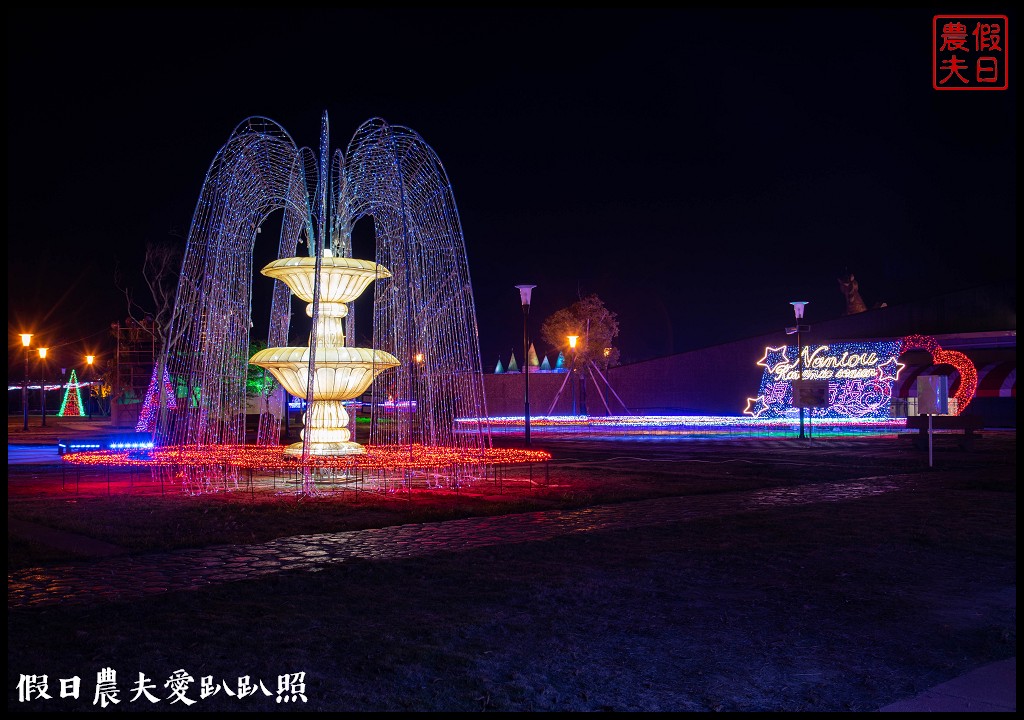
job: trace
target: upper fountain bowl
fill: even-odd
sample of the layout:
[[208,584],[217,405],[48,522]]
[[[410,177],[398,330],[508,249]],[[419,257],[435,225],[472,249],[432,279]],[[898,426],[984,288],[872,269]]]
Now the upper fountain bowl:
[[[391,277],[390,271],[382,265],[372,261],[334,256],[326,249],[321,260],[320,303],[349,303],[359,297],[372,281]],[[280,280],[286,284],[296,296],[308,303],[313,303],[316,257],[290,257],[271,262],[260,271],[263,275]]]

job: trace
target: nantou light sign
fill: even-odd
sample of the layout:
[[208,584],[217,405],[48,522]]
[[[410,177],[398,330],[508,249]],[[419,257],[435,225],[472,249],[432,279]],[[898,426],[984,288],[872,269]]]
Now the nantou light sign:
[[768,347],[758,365],[765,367],[757,397],[749,399],[744,414],[760,418],[772,418],[798,414],[793,402],[793,381],[801,378],[806,381],[828,381],[827,407],[810,409],[812,417],[843,418],[891,418],[891,402],[899,374],[905,365],[898,362],[904,342],[897,340],[847,343],[803,347],[799,358],[794,346]]

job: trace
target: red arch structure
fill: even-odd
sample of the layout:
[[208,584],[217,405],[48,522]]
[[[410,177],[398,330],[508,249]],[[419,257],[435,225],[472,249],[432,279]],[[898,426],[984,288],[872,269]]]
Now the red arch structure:
[[[978,372],[972,361],[965,355],[957,351],[944,350],[933,337],[921,335],[911,335],[903,338],[900,355],[915,350],[923,350],[929,352],[934,366],[943,364],[952,366],[960,378],[953,396],[957,401],[956,414],[961,415],[976,395],[978,387]],[[917,369],[910,377],[901,378],[902,387],[908,391],[910,383],[907,381],[928,373],[929,367]]]

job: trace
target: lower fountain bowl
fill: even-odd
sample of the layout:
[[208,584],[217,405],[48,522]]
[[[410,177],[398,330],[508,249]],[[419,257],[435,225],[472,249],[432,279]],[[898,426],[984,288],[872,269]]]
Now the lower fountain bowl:
[[[362,348],[340,347],[317,348],[313,389],[313,400],[346,400],[360,396],[368,389],[377,375],[400,364],[394,356],[384,351]],[[285,347],[281,348],[267,348],[256,353],[250,360],[251,364],[267,369],[290,395],[304,400],[307,395],[308,367],[310,355],[308,347]]]

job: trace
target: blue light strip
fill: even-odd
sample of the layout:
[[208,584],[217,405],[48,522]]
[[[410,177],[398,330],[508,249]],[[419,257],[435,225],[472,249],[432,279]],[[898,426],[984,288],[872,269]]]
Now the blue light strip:
[[[761,433],[772,430],[789,430],[798,426],[799,418],[779,417],[724,416],[703,415],[699,416],[677,415],[673,416],[541,416],[531,417],[531,432],[560,431],[586,431],[593,434],[619,435],[632,432],[656,433],[661,432],[744,432]],[[821,421],[821,430],[876,430],[899,431],[905,429],[906,418],[881,418],[867,417],[853,418],[831,417]],[[490,421],[495,432],[522,432],[524,421],[523,416],[490,417]],[[457,431],[462,427],[472,427],[482,420],[477,418],[457,418],[455,422]]]

